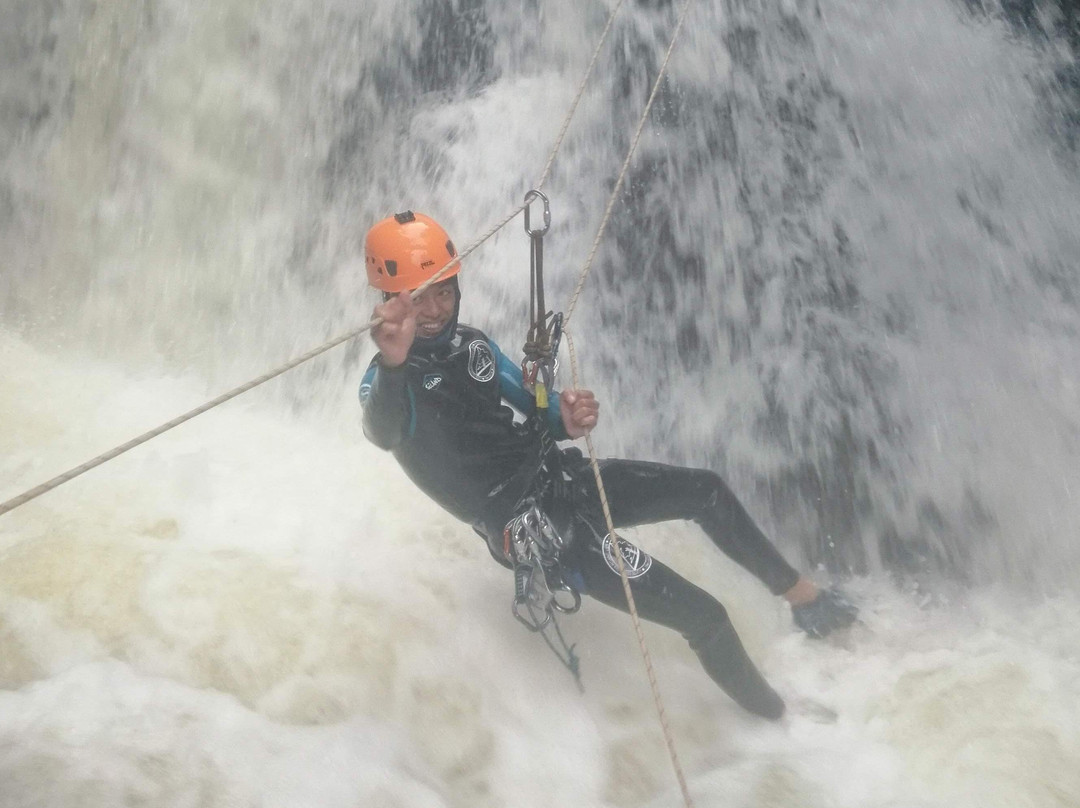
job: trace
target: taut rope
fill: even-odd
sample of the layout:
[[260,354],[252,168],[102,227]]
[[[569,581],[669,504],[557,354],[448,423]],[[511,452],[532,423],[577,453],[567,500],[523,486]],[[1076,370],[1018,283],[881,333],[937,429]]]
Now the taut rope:
[[[619,545],[591,434],[586,434],[585,438],[590,457],[590,462],[599,494],[608,532],[613,544],[613,554],[616,560],[625,595],[668,751],[680,788],[685,805],[692,808],[693,803],[680,763],[657,680]],[[665,56],[638,124],[616,183],[609,198],[601,223],[564,316],[563,328],[570,352],[574,388],[580,387],[578,367],[572,334],[566,329],[591,268],[634,153],[638,145],[642,131],[658,91],[690,6],[691,0],[685,0]]]

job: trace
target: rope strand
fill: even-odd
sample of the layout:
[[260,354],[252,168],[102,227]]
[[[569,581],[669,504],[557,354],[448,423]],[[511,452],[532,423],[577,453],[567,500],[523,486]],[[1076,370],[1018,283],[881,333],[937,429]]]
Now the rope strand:
[[[350,340],[381,324],[381,318],[377,318],[364,325],[337,337],[240,386],[220,395],[204,404],[51,479],[15,497],[0,504],[0,517],[5,514],[164,433],[248,391],[265,383],[345,342]],[[521,206],[493,227],[461,253],[445,265],[431,278],[411,294],[414,298],[490,238],[525,209]]]
[[685,0],[671,40],[648,100],[633,137],[632,141],[612,192],[609,198],[602,221],[579,277],[578,282],[567,307],[564,323],[568,324],[572,316],[599,247],[602,238],[608,224],[631,161],[639,143],[642,131],[658,91],[691,4],[691,0]]
[[[591,434],[585,435],[591,466],[597,487],[608,532],[613,544],[613,549],[632,622],[642,656],[668,753],[679,785],[683,800],[687,808],[693,808],[693,803],[678,755],[648,648],[618,541]],[[573,338],[568,329],[569,322],[595,258],[599,245],[607,226],[651,108],[655,100],[692,0],[685,0],[663,61],[636,129],[629,149],[609,199],[599,228],[566,311],[563,323],[563,332],[570,350],[573,384],[574,389],[581,387]]]
[[[585,437],[591,467],[597,487],[608,533],[612,541],[612,554],[616,560],[631,619],[642,656],[666,746],[685,805],[689,808],[693,808],[693,803],[681,765],[668,720],[667,714],[638,612],[611,514],[610,508],[591,435],[587,433]],[[563,334],[566,339],[570,354],[574,390],[580,387],[577,359],[572,335],[564,330]]]
[[572,119],[580,102],[598,59],[599,54],[609,34],[616,16],[626,0],[620,0],[609,15],[608,19],[574,99],[565,118],[547,162],[539,180],[535,187],[541,190],[548,177],[551,169],[565,137]]

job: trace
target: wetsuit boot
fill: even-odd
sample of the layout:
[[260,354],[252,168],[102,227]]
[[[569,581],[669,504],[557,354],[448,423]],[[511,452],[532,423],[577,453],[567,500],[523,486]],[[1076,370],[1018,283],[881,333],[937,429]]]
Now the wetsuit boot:
[[747,654],[733,626],[724,619],[702,643],[691,642],[691,647],[696,653],[709,676],[735,701],[746,710],[770,720],[779,720],[785,711],[784,701],[771,687],[757,669]]

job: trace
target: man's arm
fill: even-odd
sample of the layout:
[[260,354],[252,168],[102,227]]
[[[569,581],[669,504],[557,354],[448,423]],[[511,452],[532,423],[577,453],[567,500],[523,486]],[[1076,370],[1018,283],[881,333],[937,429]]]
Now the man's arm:
[[405,366],[386,367],[374,362],[364,376],[359,391],[360,402],[363,407],[363,429],[366,436],[371,442],[383,449],[393,449],[413,433],[415,426],[415,410],[413,394],[406,381]]
[[380,353],[365,375],[360,388],[360,401],[364,408],[364,431],[369,440],[382,449],[392,449],[414,433],[415,425],[415,399],[407,384],[405,363],[415,336],[416,316],[414,304],[408,292],[393,296],[374,308],[373,319],[382,321],[371,332]]

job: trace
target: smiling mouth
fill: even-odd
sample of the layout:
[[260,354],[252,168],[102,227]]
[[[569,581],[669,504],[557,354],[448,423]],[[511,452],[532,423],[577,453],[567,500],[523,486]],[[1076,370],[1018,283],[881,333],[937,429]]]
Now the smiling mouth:
[[428,323],[418,324],[417,328],[424,336],[430,336],[438,334],[446,324],[443,322],[436,322],[434,323]]

